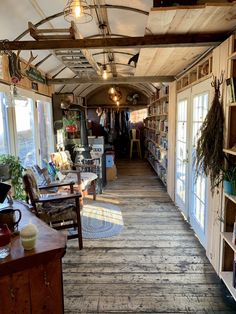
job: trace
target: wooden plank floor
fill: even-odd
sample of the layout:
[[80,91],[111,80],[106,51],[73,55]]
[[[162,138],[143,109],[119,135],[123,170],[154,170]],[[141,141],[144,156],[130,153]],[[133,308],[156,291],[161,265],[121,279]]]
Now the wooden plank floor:
[[118,162],[118,179],[108,184],[104,192],[98,199],[118,204],[122,211],[125,227],[122,233],[113,238],[96,240],[84,240],[84,250],[78,251],[76,240],[69,240],[66,254],[63,259],[64,293],[65,313],[69,314],[80,313],[198,313],[236,313],[223,299],[222,285],[205,255],[205,251],[199,243],[191,229],[171,201],[165,189],[147,163],[143,161],[129,161]]

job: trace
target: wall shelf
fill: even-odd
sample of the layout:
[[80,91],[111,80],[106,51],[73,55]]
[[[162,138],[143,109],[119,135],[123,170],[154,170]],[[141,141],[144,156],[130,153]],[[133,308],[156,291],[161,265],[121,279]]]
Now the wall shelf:
[[220,272],[220,277],[223,281],[228,289],[235,300],[236,300],[236,289],[234,288],[232,283],[233,279],[233,272],[227,271],[222,271],[224,272]]
[[148,107],[152,106],[152,105],[162,101],[168,99],[169,95],[168,97],[168,94],[166,94],[162,96],[161,97],[156,99],[152,101],[148,104]]
[[148,117],[144,120],[145,126],[145,139],[146,153],[146,157],[150,164],[164,184],[166,185],[167,175],[167,160],[168,142],[167,138],[168,130],[168,108],[169,98],[166,92],[166,87],[161,89],[156,96],[157,98],[159,95],[159,98],[152,101],[148,106]]
[[232,241],[233,233],[231,232],[222,232],[221,235],[225,242],[226,241],[230,247],[234,250],[235,253],[236,251],[236,245],[232,243]]
[[236,151],[235,150],[224,148],[226,149],[223,149],[224,152],[228,154],[230,154],[236,156]]
[[225,197],[226,197],[232,201],[232,202],[236,204],[236,196],[234,195],[229,194],[225,193],[224,192]]
[[168,113],[163,113],[161,114],[150,115],[146,118],[153,118],[157,117],[168,116]]
[[[220,261],[220,268],[219,275],[236,301],[236,290],[233,286],[233,275],[234,261],[236,257],[236,245],[232,241],[236,210],[236,196],[230,194],[224,193],[222,213],[223,213],[223,220],[221,223],[221,238]],[[227,100],[225,108],[225,139],[224,137],[225,142],[228,147],[224,148],[223,151],[227,156],[228,160],[233,163],[235,162],[236,150],[229,147],[234,147],[236,140],[236,130],[235,126],[236,112],[236,102],[229,102],[232,98],[232,93],[225,89],[227,96]],[[231,36],[229,43],[229,47],[232,52],[228,57],[228,61],[227,76],[229,79],[236,76],[236,44],[234,36]],[[225,82],[225,87],[229,86],[227,82]]]
[[230,60],[236,60],[236,51],[232,53],[228,58]]
[[227,106],[230,107],[236,106],[236,102],[231,102],[227,103]]
[[211,76],[212,70],[212,57],[211,55],[204,59],[194,67],[193,67],[187,72],[177,80],[177,90],[179,91],[184,89],[192,85],[200,82],[201,80]]

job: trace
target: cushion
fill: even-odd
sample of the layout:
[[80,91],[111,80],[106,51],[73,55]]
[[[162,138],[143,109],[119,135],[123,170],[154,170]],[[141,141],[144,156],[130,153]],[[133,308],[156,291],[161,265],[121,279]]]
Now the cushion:
[[64,201],[47,202],[42,205],[43,204],[37,204],[42,206],[37,206],[39,218],[43,220],[48,223],[53,223],[61,221],[72,220],[76,221],[77,217],[75,209],[75,200],[62,200]]
[[[85,190],[90,185],[92,181],[97,179],[98,177],[95,173],[89,172],[81,172],[80,174],[81,178],[82,190]],[[64,182],[73,182],[78,183],[78,178],[76,173],[68,173],[63,181]]]
[[70,170],[71,168],[72,163],[71,159],[69,155],[69,152],[65,151],[60,151],[62,152],[56,152],[51,154],[51,159],[52,161],[56,166],[58,168],[61,170]]
[[40,196],[40,192],[38,188],[37,181],[33,172],[32,169],[28,168],[28,170],[27,168],[24,175],[27,175],[29,183],[30,184],[32,193],[33,199],[38,199]]

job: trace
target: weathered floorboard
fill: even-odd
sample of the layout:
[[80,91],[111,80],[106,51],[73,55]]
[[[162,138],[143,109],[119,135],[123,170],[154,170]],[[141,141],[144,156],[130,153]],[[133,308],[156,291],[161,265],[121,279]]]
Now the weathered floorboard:
[[67,252],[63,259],[63,270],[65,314],[88,313],[116,314],[121,313],[206,313],[219,314],[236,313],[225,301],[223,297],[224,288],[214,271],[205,254],[204,248],[200,245],[191,228],[171,201],[164,187],[145,161],[127,161],[118,163],[118,180],[109,183],[103,194],[98,197],[101,201],[116,204],[121,207],[124,223],[123,233],[111,238],[96,240],[84,240],[84,249],[79,252],[77,241],[73,240],[68,242]]

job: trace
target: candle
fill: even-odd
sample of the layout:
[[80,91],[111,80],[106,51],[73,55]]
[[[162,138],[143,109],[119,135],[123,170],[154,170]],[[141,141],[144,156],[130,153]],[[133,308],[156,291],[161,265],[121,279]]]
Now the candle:
[[23,246],[25,250],[30,250],[34,248],[35,246],[36,241],[37,237],[38,230],[35,224],[30,223],[24,227],[20,232],[20,236],[22,245]]

